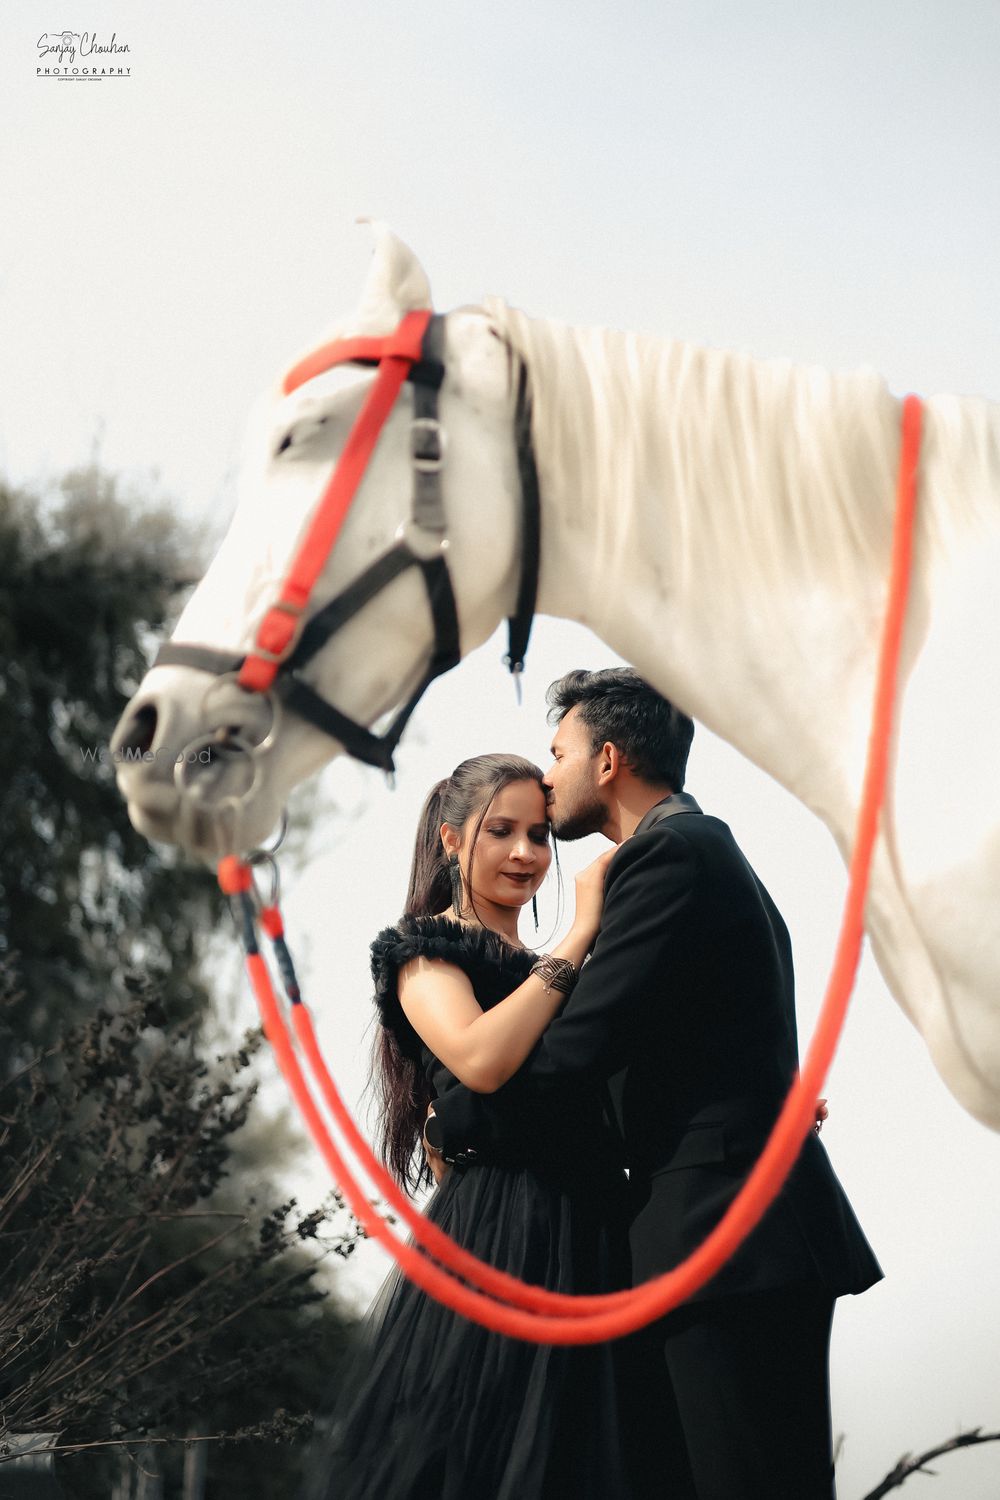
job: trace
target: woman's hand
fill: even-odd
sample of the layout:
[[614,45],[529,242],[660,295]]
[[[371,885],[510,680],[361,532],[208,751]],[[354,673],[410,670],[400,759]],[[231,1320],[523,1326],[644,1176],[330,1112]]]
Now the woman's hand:
[[427,1149],[426,1153],[428,1166],[433,1178],[435,1186],[439,1187],[450,1169],[448,1164],[438,1153]]
[[605,878],[608,866],[618,848],[613,848],[600,856],[576,876],[575,887],[576,903],[573,927],[577,934],[585,938],[589,947],[597,935],[603,910]]

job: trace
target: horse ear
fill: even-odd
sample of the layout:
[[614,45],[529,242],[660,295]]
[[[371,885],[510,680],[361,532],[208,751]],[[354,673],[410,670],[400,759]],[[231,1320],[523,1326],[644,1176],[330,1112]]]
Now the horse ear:
[[365,335],[385,334],[393,330],[407,311],[432,308],[431,289],[425,273],[410,248],[381,221],[359,220],[370,224],[375,238],[373,259],[363,291],[355,325],[355,332]]

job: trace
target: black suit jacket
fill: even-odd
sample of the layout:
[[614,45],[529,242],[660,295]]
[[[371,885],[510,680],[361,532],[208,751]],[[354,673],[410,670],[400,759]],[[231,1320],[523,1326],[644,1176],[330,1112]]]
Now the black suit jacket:
[[[767,1139],[798,1066],[791,945],[784,921],[723,822],[704,815],[692,797],[677,793],[649,811],[609,864],[602,924],[594,949],[571,996],[518,1074],[494,1098],[502,1118],[530,1114],[533,1099],[544,1097],[547,1105],[583,1079],[610,1079],[610,1098],[629,1170],[633,1275],[638,1283],[677,1264],[697,1246],[731,1203]],[[862,1291],[882,1274],[817,1135],[810,1133],[784,1190],[739,1253],[699,1295],[704,1297],[771,1288],[816,1275],[833,1294]],[[435,1102],[446,1155],[460,1162],[495,1149],[497,1109],[458,1084]]]

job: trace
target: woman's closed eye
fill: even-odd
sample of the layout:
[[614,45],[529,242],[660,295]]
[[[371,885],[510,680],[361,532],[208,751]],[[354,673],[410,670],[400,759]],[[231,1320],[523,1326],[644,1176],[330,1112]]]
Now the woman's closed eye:
[[[549,843],[549,830],[548,825],[538,825],[528,830],[528,837],[532,842],[543,846]],[[488,825],[486,832],[497,839],[509,839],[515,832],[513,825],[494,824]]]

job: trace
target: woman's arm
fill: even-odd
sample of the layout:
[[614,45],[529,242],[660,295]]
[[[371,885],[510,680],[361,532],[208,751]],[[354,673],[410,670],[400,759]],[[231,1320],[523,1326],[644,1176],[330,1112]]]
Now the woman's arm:
[[[477,1093],[495,1092],[518,1070],[566,997],[533,973],[502,1002],[484,1012],[479,1005],[467,975],[459,967],[443,960],[420,957],[410,961],[400,969],[398,994],[405,1015],[424,1043],[461,1083]],[[576,877],[576,917],[568,935],[552,952],[553,957],[570,960],[578,972],[596,936],[602,907],[604,874],[613,849]]]

